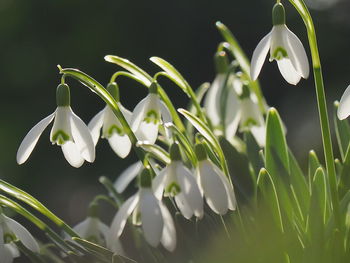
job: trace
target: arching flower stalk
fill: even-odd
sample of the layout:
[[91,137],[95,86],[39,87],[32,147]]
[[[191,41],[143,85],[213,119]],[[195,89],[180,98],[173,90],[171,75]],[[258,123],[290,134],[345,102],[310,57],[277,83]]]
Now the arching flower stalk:
[[57,88],[56,95],[57,107],[56,111],[42,120],[31,129],[22,141],[17,153],[17,163],[20,164],[24,163],[29,157],[45,128],[54,120],[53,126],[51,130],[50,139],[52,144],[56,144],[61,146],[64,155],[66,159],[72,166],[77,168],[81,166],[85,160],[89,162],[93,162],[95,158],[95,148],[89,129],[81,119],[76,115],[75,115],[70,106],[70,93],[68,85],[64,84],[60,84]]
[[161,201],[164,191],[164,196],[174,197],[177,206],[185,218],[190,219],[194,215],[199,218],[203,218],[203,199],[195,177],[191,171],[181,162],[181,156],[179,147],[177,143],[173,143],[170,149],[170,153],[171,163],[164,168],[155,178],[153,181],[153,187],[156,197]]
[[272,30],[260,41],[253,53],[251,64],[251,77],[254,81],[257,79],[268,52],[270,49],[270,61],[276,60],[280,71],[285,80],[289,83],[295,85],[300,81],[301,77],[305,79],[309,77],[309,66],[307,56],[304,48],[298,37],[292,32],[288,28],[285,23],[285,11],[283,5],[280,3],[276,3],[273,8],[272,14],[273,26]]
[[142,141],[146,141],[151,144],[154,144],[158,137],[159,125],[172,121],[171,114],[166,106],[159,98],[157,90],[157,83],[153,82],[150,87],[148,96],[147,96],[137,104],[132,114],[131,127],[136,136],[138,140]]
[[122,205],[111,223],[110,238],[110,244],[113,244],[121,235],[124,229],[128,217],[133,213],[133,222],[136,226],[141,224],[145,239],[151,246],[156,247],[161,243],[167,250],[172,251],[176,248],[176,232],[173,220],[170,213],[165,205],[159,200],[155,196],[152,190],[152,179],[149,170],[144,169],[140,176],[140,188],[138,192],[132,196]]
[[197,144],[195,150],[197,155],[198,161],[198,178],[200,189],[205,198],[207,203],[212,210],[216,213],[222,215],[226,214],[228,209],[232,210],[236,210],[236,200],[233,188],[228,179],[220,169],[208,159],[207,154],[203,145],[201,144]]
[[[100,136],[100,131],[102,127],[102,138],[106,138],[108,140],[109,144],[113,150],[119,157],[124,158],[129,154],[132,145],[120,122],[111,109],[107,104],[104,109],[97,114],[90,122],[88,126],[91,132],[94,143],[96,145],[98,141]],[[118,87],[116,83],[108,83],[107,89],[117,102],[120,110],[129,124],[132,117],[132,113],[124,107],[122,105],[119,100],[119,91]]]

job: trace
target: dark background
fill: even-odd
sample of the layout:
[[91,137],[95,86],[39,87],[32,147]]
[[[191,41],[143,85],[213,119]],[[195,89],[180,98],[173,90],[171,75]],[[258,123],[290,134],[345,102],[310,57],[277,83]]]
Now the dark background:
[[[24,136],[34,124],[55,110],[55,90],[60,80],[56,65],[79,68],[105,84],[118,67],[103,61],[104,54],[112,54],[127,58],[153,75],[159,69],[148,60],[152,56],[158,56],[172,62],[194,88],[204,82],[213,80],[215,73],[212,59],[217,46],[222,40],[215,27],[215,22],[219,20],[231,29],[249,57],[260,39],[271,30],[271,8],[274,2],[265,0],[241,1],[232,0],[204,1],[186,0],[166,1],[100,0],[96,1],[76,0],[0,0],[0,90],[0,178],[5,180],[29,192],[47,205],[50,209],[69,223],[74,224],[84,219],[88,203],[95,194],[105,192],[98,182],[99,176],[105,175],[113,180],[136,157],[131,155],[125,160],[119,159],[108,146],[105,140],[100,141],[96,150],[97,157],[94,164],[85,163],[81,169],[72,168],[65,160],[59,147],[50,145],[49,136],[50,126],[44,133],[28,161],[19,167],[15,160],[17,149]],[[282,79],[275,63],[266,63],[260,75],[262,88],[268,103],[278,109],[288,129],[287,140],[300,160],[305,160],[310,149],[316,149],[322,157],[320,131],[312,75],[307,81],[303,80],[295,87],[288,84]],[[350,81],[350,30],[350,1],[310,0],[311,10],[317,32],[328,102],[331,113],[333,101],[339,99]],[[73,80],[69,81],[72,93],[72,109],[87,123],[104,105],[100,99]],[[121,101],[131,110],[146,93],[145,89],[131,81],[121,81]],[[292,31],[297,34],[308,50],[306,34],[301,18],[288,2],[284,0],[287,13],[287,24]],[[178,88],[164,80],[163,86],[178,107],[186,105],[187,99]]]

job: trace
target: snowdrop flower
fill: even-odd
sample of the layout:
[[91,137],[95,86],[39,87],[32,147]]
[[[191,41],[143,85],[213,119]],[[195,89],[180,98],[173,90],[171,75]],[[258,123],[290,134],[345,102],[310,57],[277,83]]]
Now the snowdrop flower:
[[342,120],[346,118],[350,115],[350,85],[349,85],[342,96],[338,106],[337,115],[340,120]]
[[272,13],[273,27],[270,33],[267,34],[259,43],[253,53],[251,64],[251,79],[256,80],[260,72],[266,56],[270,49],[270,61],[276,60],[280,71],[285,80],[289,83],[295,85],[300,81],[301,77],[305,79],[308,78],[309,72],[309,66],[307,56],[303,46],[301,42],[297,36],[289,30],[285,23],[285,11],[283,6],[280,2],[274,5]]
[[[100,136],[100,131],[102,127],[102,138],[107,138],[110,145],[113,150],[119,157],[124,158],[129,154],[132,145],[127,134],[123,131],[125,130],[113,112],[111,108],[107,105],[104,109],[97,114],[90,122],[88,126],[91,132],[94,143],[96,145]],[[115,98],[119,107],[127,122],[130,123],[132,114],[130,111],[123,107],[119,101],[119,91],[116,83],[111,83],[107,85],[107,89],[111,95]]]
[[29,232],[29,231],[20,224],[14,220],[8,217],[3,214],[0,214],[0,253],[1,257],[0,261],[3,263],[9,263],[13,262],[13,259],[20,256],[19,252],[17,248],[13,243],[8,243],[17,239],[21,241],[25,247],[34,252],[39,254],[39,246],[35,239]]
[[53,126],[51,130],[50,139],[52,144],[56,144],[61,146],[64,155],[66,159],[72,166],[77,168],[81,166],[85,160],[89,162],[93,162],[95,158],[95,148],[89,129],[79,117],[75,115],[70,106],[70,93],[68,85],[64,84],[60,84],[57,88],[56,96],[57,106],[55,112],[43,119],[30,130],[23,140],[17,152],[17,163],[22,164],[27,160],[37,143],[39,138],[46,127],[54,120]]
[[112,221],[110,235],[111,233],[111,240],[114,240],[120,237],[124,229],[128,217],[133,213],[133,219],[139,220],[132,223],[143,226],[142,227],[145,239],[152,247],[157,247],[160,242],[167,250],[172,251],[176,248],[176,234],[174,222],[166,206],[159,200],[155,196],[151,188],[152,182],[149,170],[145,169],[141,172],[140,184],[140,188],[138,192],[132,196],[122,205]]
[[149,95],[138,103],[133,111],[131,123],[131,127],[136,136],[138,140],[142,141],[146,141],[151,144],[154,144],[157,138],[160,124],[162,120],[163,123],[171,122],[172,120],[170,113],[168,109],[164,103],[159,99],[157,91],[157,83],[153,82],[149,88]]
[[228,179],[219,168],[212,163],[208,158],[204,147],[202,144],[198,144],[195,149],[199,163],[198,164],[198,169],[199,177],[198,177],[200,189],[205,197],[207,203],[212,210],[216,213],[222,215],[226,214],[228,209],[232,210],[236,210],[236,200],[233,187],[231,185]]
[[195,177],[191,171],[181,162],[181,156],[179,147],[177,143],[173,143],[170,149],[170,153],[171,163],[164,168],[155,178],[153,181],[153,187],[156,197],[161,201],[164,191],[164,196],[174,196],[176,204],[185,218],[190,219],[194,215],[199,218],[203,218],[203,199]]
[[[208,117],[214,127],[217,135],[221,135],[223,128],[226,139],[232,142],[239,126],[239,132],[250,130],[258,143],[262,148],[265,143],[265,134],[266,132],[264,119],[259,107],[257,98],[255,94],[250,92],[248,87],[244,85],[239,77],[234,74],[229,74],[228,76],[226,57],[221,51],[216,57],[217,64],[222,65],[218,69],[218,74],[211,86],[205,98],[204,106]],[[226,102],[226,107],[223,113],[222,104]]]

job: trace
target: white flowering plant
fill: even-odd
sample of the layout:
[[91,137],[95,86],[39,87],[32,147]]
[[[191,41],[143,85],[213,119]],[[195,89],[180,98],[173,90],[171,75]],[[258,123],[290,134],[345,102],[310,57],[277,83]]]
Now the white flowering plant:
[[[321,66],[313,21],[303,0],[289,0],[304,21],[308,36],[320,123],[325,164],[321,162],[314,151],[310,150],[307,173],[302,170],[286,141],[286,129],[276,109],[268,106],[257,79],[268,53],[271,61],[275,60],[284,79],[290,84],[297,85],[301,78],[308,78],[310,69],[306,50],[298,37],[287,28],[284,5],[278,0],[272,9],[272,30],[260,41],[249,60],[233,35],[225,25],[217,21],[216,25],[224,40],[219,45],[214,57],[217,75],[211,84],[206,82],[195,91],[173,65],[158,56],[149,59],[162,70],[152,76],[127,59],[112,55],[105,56],[104,60],[123,68],[111,76],[109,83],[105,87],[92,77],[77,69],[58,66],[61,79],[56,91],[56,110],[33,127],[24,138],[17,152],[18,165],[26,162],[46,127],[53,122],[49,141],[61,146],[65,158],[70,165],[77,168],[95,160],[95,149],[100,137],[107,139],[117,158],[124,158],[133,153],[140,159],[115,178],[100,177],[99,182],[106,188],[106,192],[96,196],[88,206],[86,218],[74,227],[68,225],[33,196],[0,179],[0,263],[9,263],[22,256],[32,262],[268,262],[349,262],[350,251],[350,126],[346,119],[350,114],[350,85],[340,100],[334,103],[334,123],[340,158],[334,158]],[[72,111],[68,81],[75,79],[103,100],[106,105],[87,125]],[[130,111],[123,106],[120,98],[118,80],[121,76],[132,79],[146,88],[149,94]],[[168,78],[190,98],[189,108],[176,109],[160,79]],[[39,241],[22,225],[10,217],[16,214],[23,217],[45,234],[46,238]],[[114,217],[108,223],[101,208],[101,202],[107,202],[114,211]],[[133,181],[137,189],[133,194],[125,190]]]

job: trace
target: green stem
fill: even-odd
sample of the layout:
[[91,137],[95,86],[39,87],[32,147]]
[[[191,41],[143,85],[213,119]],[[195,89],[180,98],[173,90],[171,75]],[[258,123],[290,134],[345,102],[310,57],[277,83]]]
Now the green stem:
[[323,145],[329,184],[332,200],[332,205],[334,213],[335,221],[338,228],[341,228],[342,223],[341,223],[338,192],[336,175],[330,131],[327,108],[322,72],[319,54],[317,45],[317,41],[316,34],[312,18],[303,0],[289,0],[293,5],[299,13],[303,20],[307,29],[307,33],[311,52],[313,69],[317,99],[321,128]]

